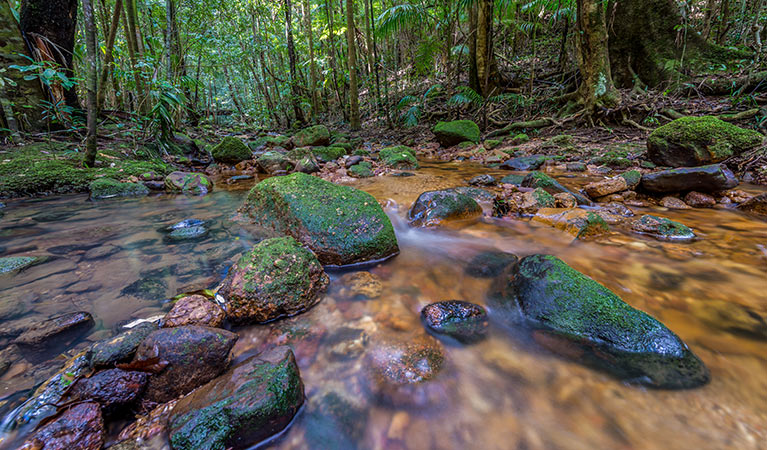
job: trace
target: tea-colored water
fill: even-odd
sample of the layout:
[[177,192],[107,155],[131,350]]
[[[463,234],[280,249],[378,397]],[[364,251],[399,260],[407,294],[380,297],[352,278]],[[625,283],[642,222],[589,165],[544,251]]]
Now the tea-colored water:
[[[430,162],[413,177],[378,177],[354,183],[386,204],[397,232],[402,254],[368,270],[383,279],[383,294],[376,300],[344,299],[340,273],[332,273],[329,293],[313,310],[288,320],[240,329],[234,357],[239,360],[272,344],[288,344],[295,348],[307,392],[307,405],[284,435],[270,444],[276,448],[335,448],[342,445],[379,449],[637,448],[668,449],[767,448],[767,259],[767,223],[727,210],[653,211],[691,226],[702,239],[689,243],[667,243],[619,231],[600,241],[584,242],[539,223],[490,219],[440,229],[409,229],[404,220],[408,207],[422,191],[461,185],[478,173],[497,173],[473,164]],[[661,391],[628,385],[605,374],[554,355],[531,342],[524,331],[494,326],[487,340],[470,346],[443,345],[446,363],[434,382],[449,386],[450,396],[441,405],[423,408],[396,408],[376,400],[365,387],[368,370],[363,353],[384,341],[407,340],[424,333],[419,316],[421,307],[438,300],[461,299],[482,304],[490,282],[464,274],[468,261],[479,252],[494,248],[520,254],[551,253],[610,288],[631,305],[648,312],[672,328],[711,369],[712,379],[706,387],[685,391]],[[186,291],[216,286],[235,255],[256,241],[230,219],[247,191],[217,191],[206,197],[171,197],[91,202],[80,196],[10,203],[0,224],[1,254],[51,254],[53,260],[0,281],[0,302],[20,302],[24,307],[14,320],[39,319],[61,312],[84,310],[92,313],[98,325],[77,348],[111,335],[124,322],[165,312],[165,299]],[[62,356],[41,365],[18,361],[0,380],[0,392],[5,413],[62,363]],[[207,239],[192,243],[167,243],[158,228],[191,217],[214,221]],[[322,396],[332,389],[349,397],[355,408],[340,420],[321,417],[328,409],[316,410]],[[357,338],[360,349],[339,356],[338,343]],[[85,259],[86,252],[95,245],[108,249],[100,259]],[[581,178],[559,178],[575,187],[587,181]],[[332,439],[351,434],[353,439]]]

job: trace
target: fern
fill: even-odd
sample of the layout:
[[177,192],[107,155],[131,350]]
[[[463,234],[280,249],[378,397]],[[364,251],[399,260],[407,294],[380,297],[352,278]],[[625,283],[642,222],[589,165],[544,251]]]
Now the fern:
[[456,89],[458,92],[449,99],[447,103],[450,106],[461,106],[471,104],[478,105],[482,105],[485,101],[483,97],[478,93],[471,88],[467,86],[461,86]]
[[422,5],[405,3],[407,4],[396,5],[382,12],[376,20],[377,33],[383,36],[389,35],[404,29],[411,28],[415,28],[425,24],[426,19],[431,17],[427,10]]

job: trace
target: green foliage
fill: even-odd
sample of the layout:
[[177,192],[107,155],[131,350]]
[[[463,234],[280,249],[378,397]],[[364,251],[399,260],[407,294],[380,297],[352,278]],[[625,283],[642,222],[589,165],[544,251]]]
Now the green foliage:
[[167,82],[162,81],[151,91],[151,95],[154,105],[149,116],[149,128],[152,134],[156,137],[163,147],[167,149],[170,145],[175,127],[176,117],[184,107],[186,99],[183,93],[175,86]]

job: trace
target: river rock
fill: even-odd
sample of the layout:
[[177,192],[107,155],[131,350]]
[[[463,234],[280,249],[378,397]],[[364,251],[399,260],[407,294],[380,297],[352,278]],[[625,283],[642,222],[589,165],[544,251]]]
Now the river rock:
[[129,360],[133,357],[141,342],[150,334],[159,328],[156,323],[142,323],[111,338],[96,343],[91,346],[92,364],[95,367],[103,367],[112,366],[116,363],[123,362]]
[[558,208],[566,208],[568,209],[577,207],[577,199],[569,193],[557,193],[553,195],[555,202],[555,206]]
[[174,449],[195,450],[232,449],[236,450],[249,448],[287,428],[304,401],[304,388],[294,356],[290,348],[282,346],[250,358],[179,401],[171,413],[169,420],[169,439]]
[[320,167],[316,160],[311,156],[305,156],[297,161],[295,170],[299,172],[308,174],[315,173],[320,171]]
[[17,337],[13,342],[23,349],[39,351],[44,350],[51,350],[54,348],[60,348],[80,336],[93,327],[95,323],[92,316],[86,312],[76,312],[64,314],[45,320],[34,327],[27,330]]
[[223,307],[228,317],[232,322],[244,324],[268,322],[283,317],[296,315],[309,309],[321,300],[321,294],[326,290],[329,280],[315,254],[310,250],[303,247],[292,237],[266,239],[242,256],[230,270],[228,275],[218,292],[225,300]]
[[311,249],[324,265],[345,265],[380,260],[396,255],[399,250],[393,226],[381,207],[373,196],[365,192],[346,186],[340,186],[310,175],[296,173],[288,176],[272,178],[262,181],[254,186],[239,211],[249,218],[251,226],[259,230],[278,236],[290,235]]
[[460,194],[465,195],[474,199],[478,204],[491,206],[495,200],[496,195],[489,191],[481,188],[461,186],[462,187],[458,187],[446,189],[448,191],[456,192]]
[[168,420],[178,400],[174,400],[169,402],[159,405],[153,409],[147,414],[138,416],[135,421],[122,430],[117,439],[120,442],[108,448],[111,450],[169,450],[167,435],[168,425]]
[[162,320],[162,327],[169,328],[190,325],[198,325],[216,328],[220,328],[223,324],[226,318],[225,312],[214,302],[201,295],[192,295],[181,298],[175,302],[173,307],[165,316]]
[[0,275],[16,273],[34,265],[38,264],[44,261],[44,258],[31,256],[12,256],[8,257],[0,257]]
[[666,196],[661,199],[660,204],[662,206],[669,209],[674,209],[679,210],[690,209],[690,206],[680,199],[676,197],[670,196]]
[[643,175],[641,182],[641,188],[652,193],[686,192],[686,191],[715,192],[729,189],[738,185],[738,180],[730,170],[722,165],[715,164],[698,167],[691,167],[666,170]]
[[444,224],[451,221],[476,219],[482,215],[482,209],[476,201],[470,197],[454,191],[446,190],[440,190],[426,192],[421,194],[411,208],[408,214],[411,226],[435,226]]
[[542,166],[545,163],[547,156],[538,154],[540,155],[521,156],[521,157],[512,158],[502,163],[499,167],[503,169],[515,171],[527,171],[536,170]]
[[280,171],[289,171],[293,169],[294,165],[287,155],[276,151],[268,151],[256,159],[256,162],[259,168],[263,173],[274,174]]
[[628,189],[628,185],[625,179],[619,176],[618,177],[610,178],[590,183],[584,186],[584,190],[587,195],[593,199],[606,196],[615,193],[624,191]]
[[525,176],[521,184],[522,187],[537,188],[541,188],[552,194],[559,193],[568,193],[574,196],[580,205],[592,205],[591,201],[583,196],[574,192],[567,188],[551,177],[539,171],[533,171]]
[[444,147],[450,147],[465,142],[479,143],[480,138],[480,130],[477,124],[470,120],[458,120],[449,122],[439,122],[432,130],[438,142]]
[[361,271],[343,275],[339,280],[339,284],[343,286],[339,293],[344,298],[355,300],[372,299],[379,298],[383,289],[383,285],[380,278],[369,272]]
[[744,129],[710,116],[702,117],[684,117],[658,128],[650,134],[647,140],[648,154],[651,161],[659,166],[688,167],[717,163],[760,145],[764,137],[756,131]]
[[75,382],[67,393],[67,402],[95,401],[101,406],[105,415],[116,414],[123,412],[137,401],[144,391],[150,375],[146,372],[128,371],[115,368],[101,371],[88,378],[82,378]]
[[486,336],[488,325],[487,314],[484,308],[475,304],[458,300],[450,300],[430,304],[421,309],[421,319],[428,330],[435,334],[448,336],[462,343],[471,343],[481,340]]
[[697,238],[692,229],[678,222],[666,218],[649,215],[643,215],[631,223],[631,229],[636,232],[642,234],[646,234],[661,240],[674,240],[685,241]]
[[234,137],[229,136],[225,138],[211,150],[211,155],[215,161],[227,164],[236,164],[242,161],[250,159],[252,157],[252,153],[249,147],[242,142],[241,140]]
[[688,205],[695,208],[710,208],[716,206],[716,199],[711,195],[695,191],[691,191],[684,196],[684,202]]
[[348,170],[348,175],[358,178],[369,178],[374,175],[373,171],[373,167],[371,163],[367,161],[363,161],[351,166]]
[[369,415],[369,409],[365,407],[364,399],[349,392],[346,386],[334,388],[323,388],[321,391],[311,396],[311,401],[307,403],[307,410],[302,419],[306,442],[309,448],[325,448],[337,450],[356,450],[364,447],[362,446]]
[[580,209],[545,208],[538,210],[532,221],[543,223],[568,233],[576,238],[580,239],[598,236],[609,232],[609,226],[601,216],[596,212]]
[[390,147],[382,149],[379,153],[379,161],[388,167],[401,170],[413,170],[419,168],[419,164],[412,148],[401,145]]
[[492,186],[497,183],[496,178],[492,176],[487,174],[482,174],[484,175],[479,175],[474,177],[470,179],[468,183],[473,186]]
[[465,271],[468,275],[479,278],[489,278],[497,276],[505,270],[508,266],[518,263],[518,258],[515,254],[494,250],[481,252],[471,259],[467,265]]
[[334,161],[336,161],[345,155],[346,155],[346,149],[339,147],[326,147],[315,147],[312,149],[312,153],[316,160],[322,163],[328,163]]
[[93,181],[89,184],[90,198],[93,200],[105,199],[117,197],[141,197],[149,194],[149,188],[142,184],[138,183],[124,182],[120,182],[113,179],[104,177]]
[[656,319],[630,306],[601,284],[573,269],[560,259],[549,255],[533,255],[522,259],[519,264],[499,277],[491,290],[490,298],[494,313],[504,321],[515,323],[520,319],[532,328],[537,341],[552,350],[571,356],[584,363],[607,371],[620,379],[660,388],[693,388],[706,384],[709,380],[708,369],[680,338]]
[[237,340],[237,335],[225,330],[199,326],[184,326],[172,328],[163,328],[153,332],[139,345],[133,363],[156,360],[157,364],[168,364],[165,369],[151,377],[144,398],[152,402],[163,403],[189,392],[213,379],[226,370],[229,363],[229,352]]
[[322,125],[317,125],[311,127],[305,128],[295,134],[292,138],[292,142],[295,147],[327,146],[330,142],[330,132],[326,126]]
[[186,219],[166,228],[165,231],[168,232],[167,238],[171,241],[179,241],[199,239],[203,238],[208,234],[208,230],[206,222],[198,219]]
[[199,195],[205,195],[213,189],[213,184],[203,173],[189,173],[176,171],[167,175],[165,179],[165,187],[168,192],[181,192],[186,194]]
[[763,193],[749,199],[737,206],[739,210],[747,212],[767,219],[767,193]]
[[87,450],[100,450],[105,442],[105,435],[104,424],[99,404],[94,402],[77,403],[65,409],[63,413],[57,418],[36,431],[34,435],[23,444],[20,450],[56,449]]
[[518,211],[523,214],[535,214],[540,208],[551,208],[555,206],[556,202],[553,196],[541,188],[535,188],[534,190],[522,193],[521,200],[517,203]]

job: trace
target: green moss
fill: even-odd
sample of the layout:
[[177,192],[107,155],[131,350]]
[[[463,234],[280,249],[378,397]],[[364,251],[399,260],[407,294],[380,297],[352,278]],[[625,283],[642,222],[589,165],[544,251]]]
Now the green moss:
[[618,175],[625,179],[629,189],[632,189],[639,185],[642,175],[638,170],[631,170]]
[[313,153],[311,148],[307,147],[297,147],[287,152],[286,155],[290,160],[294,161],[298,161],[305,157],[311,157]]
[[290,137],[280,135],[278,136],[268,136],[264,138],[264,143],[274,146],[284,147],[288,147],[291,140]]
[[295,134],[292,139],[293,143],[296,147],[313,146],[318,146],[330,144],[330,133],[327,127],[323,125],[317,125],[315,126],[309,127],[302,130]]
[[417,169],[419,165],[413,150],[409,147],[400,145],[400,146],[389,147],[382,149],[379,153],[379,160],[388,166],[399,169]]
[[442,145],[447,146],[455,145],[465,141],[469,141],[474,143],[478,143],[481,135],[479,127],[475,122],[468,120],[458,120],[449,122],[440,122],[434,127],[433,131]]
[[369,156],[370,154],[371,153],[367,150],[363,149],[356,149],[352,154],[352,155],[359,156]]
[[354,147],[351,143],[345,142],[334,142],[329,146],[331,147],[335,147],[344,149],[345,153],[347,154],[351,153],[354,149]]
[[334,161],[340,158],[346,154],[346,150],[344,148],[336,147],[312,147],[312,152],[316,159],[321,162],[329,162]]
[[136,183],[123,183],[110,178],[100,178],[90,183],[89,187],[90,191],[90,197],[93,199],[102,199],[116,197],[137,197],[149,195],[149,189],[142,184]]
[[591,164],[604,165],[614,168],[624,169],[632,166],[633,162],[627,158],[629,153],[627,150],[615,148],[608,151],[604,154],[591,160]]
[[368,178],[373,176],[372,167],[372,163],[365,161],[363,161],[349,168],[348,172],[353,176],[359,178]]
[[595,213],[589,211],[576,236],[576,238],[584,238],[592,236],[600,235],[609,231],[609,226],[602,217]]
[[538,204],[542,208],[550,208],[555,206],[556,202],[553,196],[544,190],[540,188],[536,188],[532,193],[533,197]]
[[567,147],[574,147],[574,140],[573,136],[564,134],[562,135],[558,135],[550,138],[548,142],[558,147],[566,148]]
[[474,142],[468,141],[464,141],[459,144],[459,148],[463,149],[467,149],[472,147],[476,145]]
[[484,148],[488,150],[492,150],[498,147],[503,142],[500,140],[488,139],[484,141]]
[[529,142],[530,138],[527,134],[523,133],[520,133],[515,135],[512,139],[512,145],[518,145]]
[[215,161],[232,164],[235,164],[251,158],[252,154],[250,149],[239,139],[232,137],[226,137],[210,151]]

